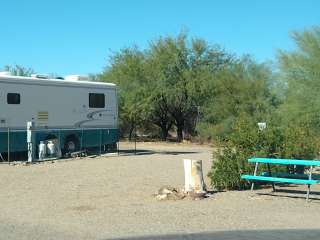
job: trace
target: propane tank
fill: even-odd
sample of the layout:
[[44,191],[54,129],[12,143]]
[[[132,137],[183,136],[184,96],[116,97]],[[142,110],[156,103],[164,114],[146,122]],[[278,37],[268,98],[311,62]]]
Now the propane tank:
[[44,141],[40,141],[39,148],[39,160],[41,160],[45,158],[46,156],[46,147],[47,147],[45,142]]
[[48,140],[47,146],[48,154],[51,156],[56,154],[56,149],[54,141],[50,140]]

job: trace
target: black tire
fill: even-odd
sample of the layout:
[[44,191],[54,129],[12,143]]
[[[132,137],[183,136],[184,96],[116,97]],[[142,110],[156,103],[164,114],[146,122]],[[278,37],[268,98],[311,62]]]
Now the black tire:
[[66,154],[70,154],[70,153],[79,151],[80,149],[80,145],[79,140],[76,136],[72,135],[70,136],[69,136],[65,139],[64,146],[64,151]]

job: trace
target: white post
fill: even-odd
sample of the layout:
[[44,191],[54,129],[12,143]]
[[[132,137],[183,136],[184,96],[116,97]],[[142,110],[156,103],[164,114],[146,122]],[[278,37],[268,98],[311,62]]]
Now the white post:
[[27,138],[28,156],[28,162],[30,163],[34,161],[35,157],[35,142],[33,130],[34,130],[34,122],[29,121],[31,122],[27,122]]
[[198,193],[206,193],[206,187],[204,181],[202,169],[202,161],[200,160],[196,160],[184,159],[184,164],[185,180],[185,184],[184,191],[187,193],[191,192]]

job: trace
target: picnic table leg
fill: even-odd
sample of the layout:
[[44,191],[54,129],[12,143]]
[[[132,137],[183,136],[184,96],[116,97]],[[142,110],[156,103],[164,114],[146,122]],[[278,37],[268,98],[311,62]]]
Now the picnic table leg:
[[[257,161],[255,165],[254,176],[256,176],[258,168],[258,163]],[[254,182],[252,182],[251,185],[251,191],[253,191],[254,187]]]
[[[269,176],[272,177],[272,175],[271,170],[269,162],[267,165],[268,171]],[[273,191],[275,192],[276,191],[274,182],[272,182]]]
[[[309,199],[310,191],[310,184],[308,184],[308,188],[307,192],[306,201],[310,200]],[[312,174],[313,166],[310,166],[309,175],[309,180],[312,180]]]
[[309,183],[308,186],[308,188],[306,197],[306,201],[309,201],[310,187]]

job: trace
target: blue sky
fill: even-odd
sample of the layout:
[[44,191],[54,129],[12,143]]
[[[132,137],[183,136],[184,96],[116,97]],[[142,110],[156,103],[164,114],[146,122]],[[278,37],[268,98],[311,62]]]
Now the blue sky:
[[196,1],[180,0],[148,0],[62,0],[2,0],[0,4],[1,8],[0,21],[0,67],[9,64],[19,64],[29,67],[41,73],[56,73],[60,75],[98,73],[108,64],[108,57],[112,52],[135,44],[142,48],[148,47],[148,42],[162,35],[176,35],[183,29],[188,29],[189,35],[193,37],[202,37],[212,44],[219,43],[229,51],[239,55],[246,54],[251,54],[259,61],[274,60],[277,48],[292,50],[295,46],[290,38],[289,33],[294,30],[303,30],[316,25],[320,25],[320,1],[316,0],[219,0],[200,0]]

